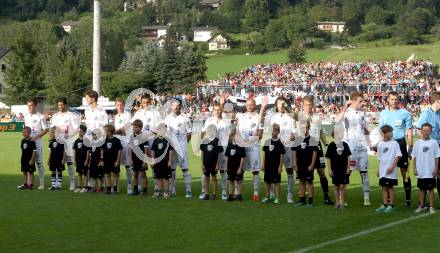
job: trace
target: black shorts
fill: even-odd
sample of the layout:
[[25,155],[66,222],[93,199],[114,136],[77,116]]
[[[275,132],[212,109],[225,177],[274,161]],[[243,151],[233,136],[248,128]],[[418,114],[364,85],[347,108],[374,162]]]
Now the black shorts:
[[202,173],[206,176],[215,176],[219,173],[218,172],[214,166],[214,168],[210,167],[205,167],[205,172]]
[[153,170],[154,174],[154,178],[157,179],[168,179],[172,177],[172,171],[170,167],[158,167],[154,166]]
[[112,165],[104,165],[104,172],[105,174],[114,173],[120,173],[120,166],[115,167],[114,164],[110,164]]
[[391,179],[382,177],[382,178],[379,179],[379,185],[381,186],[393,188],[391,187],[396,186],[398,185],[398,180],[396,179]]
[[227,172],[227,176],[229,181],[242,181],[243,179],[243,173],[244,175],[243,171],[241,174],[237,174],[237,170],[232,170],[228,169]]
[[335,185],[346,185],[350,183],[349,180],[349,175],[347,174],[334,174],[332,178],[332,184]]
[[134,162],[133,160],[133,171],[137,172],[144,171],[148,170],[148,164],[144,169],[143,165],[143,162]]
[[318,147],[317,155],[317,159],[315,163],[315,168],[318,169],[325,169],[325,158],[322,147],[321,142],[319,142]]
[[403,138],[404,139],[395,140],[399,143],[400,149],[402,155],[398,161],[397,165],[399,168],[403,168],[407,169],[408,168],[409,160],[409,155],[407,149],[407,144],[405,139]]
[[270,184],[276,183],[280,183],[281,181],[281,174],[278,173],[278,170],[271,170],[265,169],[264,176],[264,182]]
[[103,177],[104,173],[104,168],[101,166],[95,166],[91,165],[90,170],[90,177],[94,179],[100,178],[98,179],[101,179]]
[[297,177],[300,181],[306,181],[308,183],[313,183],[314,179],[314,170],[310,172],[309,172],[307,168],[298,168]]
[[436,186],[436,179],[434,178],[421,178],[417,180],[417,186],[420,190],[424,191],[429,190],[429,191],[434,189]]
[[76,172],[82,174],[86,174],[89,168],[87,167],[89,166],[83,166],[85,165],[78,166],[78,163],[77,165]]
[[35,162],[33,165],[31,165],[27,164],[29,163],[21,163],[21,171],[24,172],[35,172],[36,170]]
[[49,170],[53,172],[56,171],[61,172],[65,170],[65,165],[50,165],[49,168]]

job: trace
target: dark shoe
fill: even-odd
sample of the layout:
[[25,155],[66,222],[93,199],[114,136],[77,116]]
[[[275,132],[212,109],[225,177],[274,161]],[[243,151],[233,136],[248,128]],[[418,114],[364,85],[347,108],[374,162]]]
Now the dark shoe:
[[325,200],[324,199],[324,204],[327,205],[334,205],[334,202],[329,198]]
[[227,197],[226,201],[228,201],[229,202],[234,200],[234,198],[232,194],[231,194]]

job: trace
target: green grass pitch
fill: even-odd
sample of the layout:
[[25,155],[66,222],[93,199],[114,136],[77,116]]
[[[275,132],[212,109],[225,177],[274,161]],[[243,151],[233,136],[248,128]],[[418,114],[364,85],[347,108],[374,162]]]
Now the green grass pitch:
[[[192,187],[194,195],[193,199],[184,199],[182,173],[178,173],[177,188],[178,196],[167,200],[160,200],[144,196],[131,197],[124,194],[117,195],[91,194],[75,194],[66,190],[51,192],[47,190],[19,191],[15,189],[22,181],[19,166],[20,151],[19,147],[20,133],[0,133],[0,237],[0,252],[195,252],[290,252],[303,248],[319,244],[414,216],[414,208],[406,209],[403,204],[404,196],[401,179],[397,188],[398,204],[396,212],[389,214],[377,214],[374,209],[382,202],[375,174],[377,163],[375,158],[370,158],[371,200],[373,205],[367,208],[362,205],[362,194],[359,174],[352,174],[348,192],[348,208],[342,212],[322,204],[322,194],[318,179],[315,184],[317,195],[315,199],[316,204],[313,208],[295,207],[286,203],[285,177],[283,181],[282,204],[278,206],[250,202],[251,183],[249,174],[245,180],[245,202],[202,201],[197,198],[200,191],[200,157],[190,156],[190,167],[193,177]],[[437,238],[440,222],[438,215],[432,215],[317,249],[311,252],[440,252]],[[413,203],[416,203],[416,189],[413,185]],[[42,150],[47,158],[47,148]],[[47,146],[47,136],[44,140],[44,146]],[[49,173],[45,183],[49,185]],[[124,191],[125,178],[121,184]],[[64,172],[65,184],[68,177]]]

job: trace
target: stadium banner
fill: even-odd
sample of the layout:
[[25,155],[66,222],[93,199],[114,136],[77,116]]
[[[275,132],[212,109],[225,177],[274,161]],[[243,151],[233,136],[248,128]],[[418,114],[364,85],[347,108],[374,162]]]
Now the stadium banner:
[[24,126],[24,122],[0,122],[0,132],[20,132],[22,131]]

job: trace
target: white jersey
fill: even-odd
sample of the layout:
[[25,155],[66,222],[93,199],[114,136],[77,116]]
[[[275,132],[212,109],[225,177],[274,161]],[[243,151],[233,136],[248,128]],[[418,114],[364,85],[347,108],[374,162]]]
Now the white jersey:
[[160,116],[158,112],[154,111],[146,110],[142,109],[142,110],[137,111],[134,115],[131,120],[131,123],[138,119],[142,121],[143,125],[143,131],[146,132],[151,132],[155,133],[160,120]]
[[202,132],[206,132],[208,126],[212,125],[216,126],[217,130],[216,134],[216,138],[218,138],[222,146],[227,146],[231,127],[231,125],[229,121],[224,119],[217,120],[215,117],[211,117],[206,120],[202,129]]
[[434,178],[433,173],[436,169],[435,164],[435,159],[440,157],[440,151],[439,144],[434,139],[426,140],[418,139],[415,144],[412,153],[413,156],[416,160],[416,166],[418,175],[416,176],[419,178]]
[[187,140],[187,135],[188,133],[192,133],[192,125],[190,120],[188,117],[181,114],[180,115],[176,115],[173,113],[166,117],[164,122],[167,126],[168,130],[177,140],[180,146],[181,147],[186,150],[188,141]]
[[91,132],[95,129],[101,129],[101,131],[103,131],[103,127],[108,124],[109,120],[109,118],[105,110],[100,107],[98,107],[94,109],[87,109],[85,112],[85,123],[87,127],[87,132],[91,134]]
[[379,162],[379,178],[397,179],[397,171],[394,167],[394,171],[390,174],[388,176],[386,171],[392,166],[392,165],[395,159],[402,156],[399,144],[395,140],[391,140],[391,141],[382,142],[378,144],[377,149],[377,154]]
[[115,115],[114,122],[114,124],[116,131],[122,129],[124,129],[125,133],[125,135],[121,135],[115,134],[115,136],[123,142],[128,143],[131,130],[131,116],[129,112],[125,112]]
[[48,128],[47,125],[46,120],[43,114],[36,112],[38,113],[33,114],[29,113],[25,114],[24,118],[25,122],[24,120],[25,127],[26,126],[31,128],[31,137],[34,137],[38,135],[44,131]]
[[[291,137],[295,132],[296,125],[295,124],[295,120],[287,114],[286,113],[282,113],[276,112],[278,113],[273,114],[270,120],[270,125],[277,124],[280,126],[280,139],[282,140],[283,144],[285,144],[290,141]],[[290,144],[286,146],[291,146]]]
[[366,126],[366,116],[365,112],[360,110],[358,111],[348,108],[344,115],[344,126],[345,130],[344,135],[344,141],[347,142],[351,150],[366,150],[368,149],[364,130]]
[[[236,119],[237,117],[237,126],[238,130],[241,134],[245,140],[250,140],[248,139],[252,136],[256,136],[259,128],[260,119],[259,115],[255,112],[248,112],[244,113],[241,113],[237,114]],[[260,144],[260,140],[258,140],[255,144],[254,146],[259,146]]]
[[65,143],[66,144],[66,148],[67,156],[73,156],[73,150],[72,152],[73,145],[74,139],[73,141],[73,136],[76,132],[78,130],[80,121],[79,120],[74,113],[67,111],[65,112],[58,112],[53,115],[51,121],[51,123],[50,128],[55,127],[59,129],[64,132],[64,134],[69,136],[69,140],[68,138]]

